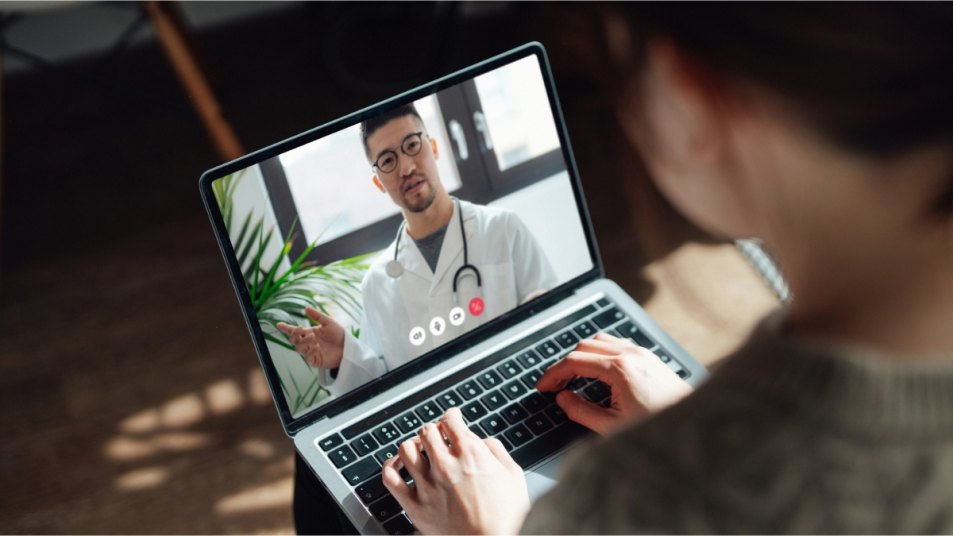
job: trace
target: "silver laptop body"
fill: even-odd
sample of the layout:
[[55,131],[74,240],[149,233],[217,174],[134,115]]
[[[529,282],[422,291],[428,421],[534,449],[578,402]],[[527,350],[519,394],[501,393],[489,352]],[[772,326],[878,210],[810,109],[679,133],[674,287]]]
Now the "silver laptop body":
[[[533,42],[205,172],[200,180],[201,193],[285,430],[303,458],[361,533],[400,533],[412,528],[404,513],[380,496],[379,475],[352,467],[379,465],[386,446],[378,432],[387,425],[403,436],[402,423],[426,420],[418,408],[445,392],[460,393],[460,403],[480,407],[471,428],[491,436],[485,420],[504,411],[488,403],[474,404],[498,387],[472,382],[478,392],[471,404],[461,386],[479,370],[495,370],[506,386],[520,387],[500,368],[515,362],[523,375],[566,355],[576,341],[598,330],[629,337],[652,349],[689,383],[698,384],[706,375],[704,368],[673,340],[615,282],[605,279],[546,55],[541,45]],[[453,196],[515,209],[537,236],[558,277],[558,283],[541,296],[523,303],[347,392],[335,393],[315,373],[299,361],[273,326],[287,308],[266,309],[260,296],[287,285],[278,275],[303,273],[303,267],[316,264],[348,269],[336,260],[356,258],[366,265],[393,254],[392,242],[402,219],[391,207],[374,212],[361,200],[350,213],[322,219],[306,209],[310,176],[350,167],[361,142],[352,136],[361,121],[406,103],[416,103],[443,150],[442,179]],[[533,430],[525,437],[511,434],[518,424],[499,418],[512,440],[505,442],[524,467],[533,500],[553,485],[566,451],[587,436],[562,434],[552,448],[540,449],[554,430],[565,430],[550,409],[537,406],[539,418],[520,430]],[[578,388],[597,404],[606,395],[591,382]],[[339,297],[321,302],[334,311],[346,310],[354,301]],[[531,387],[506,400],[512,407],[530,400]],[[490,179],[473,180],[477,164]],[[356,332],[357,318],[350,335],[366,341],[368,334]],[[347,200],[329,204],[347,211]],[[359,274],[350,274],[352,293]],[[322,193],[334,195],[337,188],[325,187]],[[305,325],[299,315],[287,320]],[[536,357],[526,364],[527,351]],[[324,299],[318,283],[317,300]],[[372,446],[357,441],[368,437]],[[350,187],[351,180],[335,182]]]

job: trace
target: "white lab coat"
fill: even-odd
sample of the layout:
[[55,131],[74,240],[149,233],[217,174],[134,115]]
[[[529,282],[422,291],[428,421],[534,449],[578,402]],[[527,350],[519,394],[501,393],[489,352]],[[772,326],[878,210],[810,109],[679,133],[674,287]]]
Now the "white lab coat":
[[[459,278],[456,301],[452,289],[454,275],[463,264],[463,245],[456,202],[442,245],[434,273],[405,229],[399,244],[398,260],[403,265],[403,275],[394,279],[386,274],[385,266],[394,256],[395,240],[371,266],[362,283],[363,316],[358,340],[349,333],[345,337],[343,360],[335,379],[325,370],[319,371],[319,381],[334,395],[340,395],[403,364],[516,307],[537,291],[550,289],[557,284],[555,274],[539,244],[515,213],[506,209],[477,205],[460,201],[467,241],[469,263],[479,268],[482,281],[482,292],[471,269],[464,271]],[[447,321],[450,310],[456,306],[463,308],[467,316],[462,326],[454,326]],[[479,316],[471,315],[467,306],[473,297],[482,297],[486,310]],[[410,332],[417,325],[426,331],[426,341],[418,347],[410,343]],[[429,330],[433,317],[442,317],[446,330],[437,337]]]

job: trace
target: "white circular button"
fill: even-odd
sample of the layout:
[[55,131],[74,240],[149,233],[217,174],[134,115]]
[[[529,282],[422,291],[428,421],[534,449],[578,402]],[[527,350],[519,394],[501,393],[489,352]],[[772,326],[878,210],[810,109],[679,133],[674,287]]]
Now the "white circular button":
[[420,346],[425,342],[426,338],[426,333],[423,328],[418,326],[413,328],[410,332],[409,337],[410,342],[415,346]]
[[431,333],[435,336],[440,336],[444,332],[446,327],[446,323],[443,318],[439,317],[434,317],[431,321],[429,326]]
[[449,314],[449,322],[454,326],[459,326],[463,324],[465,320],[465,313],[463,308],[459,307],[454,307]]

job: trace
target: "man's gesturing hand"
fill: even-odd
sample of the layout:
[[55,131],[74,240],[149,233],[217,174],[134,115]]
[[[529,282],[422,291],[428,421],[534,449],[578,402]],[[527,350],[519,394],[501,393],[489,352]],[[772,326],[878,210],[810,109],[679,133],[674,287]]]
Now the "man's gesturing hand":
[[331,369],[339,367],[342,362],[345,333],[343,327],[331,318],[309,306],[305,310],[306,316],[319,323],[319,326],[303,327],[294,326],[281,322],[276,325],[278,329],[289,336],[289,341],[294,345],[297,352],[302,355],[311,366],[316,368]]
[[562,360],[551,366],[538,381],[537,388],[541,391],[559,391],[576,377],[595,378],[608,384],[611,390],[611,404],[607,409],[594,404],[567,390],[557,394],[556,402],[565,412],[569,418],[603,435],[607,434],[624,425],[638,420],[673,404],[691,392],[692,388],[652,353],[628,340],[601,333],[592,338],[584,340]]
[[[382,476],[384,484],[403,507],[417,528],[424,534],[516,534],[529,507],[528,493],[522,469],[509,455],[500,441],[495,439],[481,439],[468,429],[458,408],[450,408],[438,424],[425,424],[418,436],[401,444],[397,456],[384,463]],[[414,480],[413,486],[408,485],[398,472],[403,466]]]

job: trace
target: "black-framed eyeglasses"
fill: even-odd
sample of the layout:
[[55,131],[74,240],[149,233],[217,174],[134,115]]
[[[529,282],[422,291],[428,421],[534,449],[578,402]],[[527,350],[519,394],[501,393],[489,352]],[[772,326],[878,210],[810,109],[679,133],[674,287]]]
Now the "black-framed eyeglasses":
[[[418,155],[423,145],[423,137],[424,133],[421,131],[412,133],[404,137],[399,148],[404,155],[412,157]],[[371,166],[383,173],[390,173],[397,169],[398,161],[398,155],[394,150],[388,149],[381,153]]]

